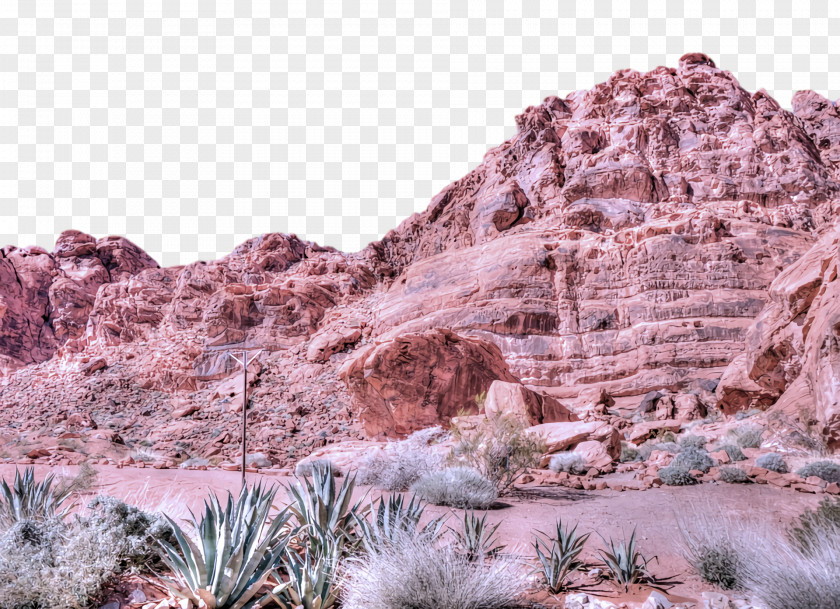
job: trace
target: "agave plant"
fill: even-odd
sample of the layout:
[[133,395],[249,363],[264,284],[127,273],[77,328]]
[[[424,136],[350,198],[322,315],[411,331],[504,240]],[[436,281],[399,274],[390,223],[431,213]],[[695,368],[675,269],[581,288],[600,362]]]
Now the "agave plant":
[[493,537],[501,524],[489,525],[486,521],[486,513],[480,519],[471,511],[465,512],[461,532],[451,528],[454,534],[456,546],[463,551],[470,562],[474,562],[483,559],[488,556],[494,556],[503,550],[505,546],[498,543],[498,538]]
[[[338,597],[338,588],[335,577],[341,550],[335,539],[330,539],[317,555],[310,552],[308,547],[304,548],[302,556],[288,547],[283,561],[289,580],[276,586],[268,596],[284,609],[295,609],[301,607],[305,609],[327,609],[336,604]],[[283,581],[280,574],[275,571],[274,576],[279,583]]]
[[617,542],[612,539],[608,541],[601,537],[606,547],[598,552],[605,566],[617,583],[624,585],[625,592],[630,585],[638,583],[653,584],[657,581],[646,567],[650,561],[637,550],[635,536],[635,528],[627,541],[622,540]]
[[444,517],[435,518],[418,531],[418,526],[426,505],[413,495],[407,502],[402,494],[394,494],[387,497],[380,497],[377,504],[371,503],[369,509],[371,516],[371,520],[354,513],[354,518],[363,543],[368,551],[374,551],[388,543],[394,543],[406,536],[413,536],[418,535],[434,540],[440,535]]
[[11,489],[5,479],[0,480],[0,525],[7,527],[24,520],[43,520],[54,517],[63,518],[71,507],[60,508],[71,493],[72,489],[59,489],[53,488],[54,475],[50,474],[40,483],[35,482],[34,468],[30,467],[24,470],[23,474],[16,468],[14,481]]
[[175,576],[164,580],[172,595],[198,603],[201,598],[212,609],[249,609],[258,603],[257,594],[281,559],[292,533],[286,525],[291,516],[284,510],[269,523],[268,514],[276,493],[276,488],[264,488],[259,484],[252,487],[243,487],[237,501],[228,493],[226,508],[222,508],[216,496],[211,494],[200,522],[191,514],[196,536],[191,540],[171,518],[167,518],[174,532],[177,548],[164,541],[160,541],[162,560]]
[[545,538],[536,537],[533,544],[540,564],[538,571],[542,573],[551,594],[557,594],[565,587],[565,583],[571,573],[580,569],[584,565],[579,557],[590,534],[578,535],[576,526],[570,529],[563,526],[562,521],[557,519],[555,536],[551,536],[545,533],[541,533]]
[[291,504],[288,509],[295,517],[308,542],[310,552],[316,556],[328,556],[334,544],[342,554],[347,548],[356,545],[359,540],[355,530],[357,520],[356,516],[363,516],[367,511],[367,506],[362,507],[362,500],[352,503],[352,494],[355,487],[355,477],[348,476],[343,481],[340,487],[336,488],[336,480],[331,465],[313,469],[311,480],[307,478],[297,479],[297,483],[286,488]]

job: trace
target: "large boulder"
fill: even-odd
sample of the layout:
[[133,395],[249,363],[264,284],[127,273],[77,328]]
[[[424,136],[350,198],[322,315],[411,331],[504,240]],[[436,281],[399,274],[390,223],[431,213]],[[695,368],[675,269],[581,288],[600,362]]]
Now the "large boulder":
[[437,329],[430,331],[403,335],[359,349],[353,358],[342,366],[340,374],[353,398],[354,410],[369,436],[407,434],[419,429],[441,424],[448,425],[450,419],[461,412],[477,410],[476,397],[487,391],[496,379],[516,384],[517,379],[511,375],[499,349],[494,345],[483,340],[462,337],[448,330]]
[[535,425],[545,422],[577,421],[578,417],[557,400],[551,397],[535,392],[519,383],[497,380],[492,382],[487,392],[484,407],[485,412],[488,416],[509,415],[517,417],[528,425]]
[[594,441],[603,445],[606,452],[613,460],[618,459],[621,452],[621,438],[617,430],[611,425],[604,422],[595,421],[589,422],[578,421],[574,422],[566,422],[546,423],[529,428],[529,433],[539,435],[546,443],[546,453],[542,459],[541,466],[546,466],[550,459],[550,454],[571,449],[584,442]]

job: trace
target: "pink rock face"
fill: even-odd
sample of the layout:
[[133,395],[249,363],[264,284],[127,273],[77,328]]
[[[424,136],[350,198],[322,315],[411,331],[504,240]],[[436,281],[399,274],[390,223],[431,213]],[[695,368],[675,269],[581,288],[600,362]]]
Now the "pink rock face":
[[361,407],[357,414],[369,435],[388,434],[406,434],[416,430],[448,422],[460,412],[477,412],[476,397],[487,390],[496,379],[513,383],[517,381],[510,373],[500,351],[493,344],[477,339],[466,339],[446,330],[434,330],[422,333],[408,334],[360,349],[341,369],[340,376],[348,386],[356,403]]
[[[241,396],[216,391],[241,370],[228,353],[247,347],[263,349],[249,388],[254,448],[281,466],[333,442],[364,440],[368,435],[397,434],[448,420],[496,379],[529,389],[544,400],[541,407],[528,406],[533,421],[563,418],[567,403],[595,422],[610,409],[637,406],[648,391],[682,393],[701,382],[718,386],[717,401],[726,412],[757,406],[809,412],[833,445],[840,442],[835,306],[837,246],[830,236],[840,203],[840,131],[837,105],[812,92],[797,93],[788,112],[762,91],[751,94],[703,54],[689,54],[674,68],[619,72],[592,89],[550,98],[517,116],[517,135],[488,153],[475,169],[443,190],[429,205],[360,253],[346,254],[286,235],[270,234],[251,239],[220,260],[162,269],[134,245],[119,237],[97,239],[74,231],[61,235],[52,254],[36,247],[0,250],[0,408],[16,425],[9,433],[60,434],[66,429],[54,422],[82,409],[130,443],[148,439],[160,454],[234,456]],[[671,399],[667,415],[683,420],[702,416],[702,403]],[[100,357],[107,367],[83,368]]]
[[774,408],[802,417],[802,410],[815,422],[830,448],[840,448],[840,282],[838,276],[840,261],[840,232],[831,229],[802,257],[777,277],[770,287],[771,300],[749,331],[745,354],[731,364],[717,390],[724,410],[775,404]]

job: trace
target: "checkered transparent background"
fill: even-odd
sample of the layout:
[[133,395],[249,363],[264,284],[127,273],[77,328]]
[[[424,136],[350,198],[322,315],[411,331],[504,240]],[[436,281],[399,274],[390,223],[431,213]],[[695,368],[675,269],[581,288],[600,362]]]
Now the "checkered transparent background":
[[793,91],[809,87],[835,100],[840,91],[840,1],[826,0],[806,2],[738,0],[642,1],[449,2],[230,0],[55,1],[0,1],[0,244],[39,244],[51,250],[56,234],[71,227],[98,235],[125,234],[166,265],[215,258],[252,235],[270,231],[289,232],[346,250],[357,250],[427,204],[431,196],[479,162],[487,150],[514,134],[514,115],[548,95],[591,87],[617,69],[675,65],[683,52],[704,51],[737,75],[748,90],[764,87],[788,108]]

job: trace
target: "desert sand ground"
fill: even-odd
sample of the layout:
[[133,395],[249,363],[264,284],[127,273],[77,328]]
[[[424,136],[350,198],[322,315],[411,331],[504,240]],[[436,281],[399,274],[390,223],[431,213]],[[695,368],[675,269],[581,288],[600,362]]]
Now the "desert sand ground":
[[[675,601],[700,600],[702,592],[712,589],[690,571],[679,551],[681,514],[691,514],[696,508],[705,511],[713,521],[721,515],[737,520],[754,519],[772,526],[784,525],[804,509],[816,505],[820,496],[762,485],[704,484],[691,487],[664,487],[641,491],[580,491],[557,487],[540,486],[526,487],[514,495],[503,497],[496,508],[489,511],[488,521],[501,523],[497,536],[509,549],[524,555],[532,556],[531,542],[535,531],[550,531],[558,517],[569,523],[579,523],[580,532],[594,531],[588,543],[587,557],[594,565],[601,542],[599,535],[605,538],[627,536],[636,528],[638,543],[645,556],[658,558],[652,565],[652,571],[660,577],[673,576],[680,582],[668,590],[667,595]],[[97,466],[98,480],[79,502],[82,507],[89,498],[99,494],[115,496],[151,511],[161,510],[176,518],[188,516],[188,510],[200,510],[208,493],[238,492],[241,475],[237,472],[139,469]],[[268,472],[248,475],[248,483],[289,484],[293,479]],[[429,505],[426,512],[430,517],[448,514],[449,525],[457,526],[463,512]],[[54,469],[36,465],[36,476],[41,477],[52,471],[57,475],[73,476],[77,468],[70,467]],[[14,465],[0,465],[0,477],[10,479],[14,474]],[[356,489],[356,497],[378,496],[378,491],[363,487]],[[601,587],[596,594],[616,601],[614,592]],[[278,496],[280,505],[286,496],[281,489]],[[638,591],[642,601],[646,592]]]

